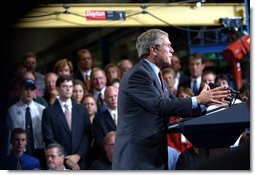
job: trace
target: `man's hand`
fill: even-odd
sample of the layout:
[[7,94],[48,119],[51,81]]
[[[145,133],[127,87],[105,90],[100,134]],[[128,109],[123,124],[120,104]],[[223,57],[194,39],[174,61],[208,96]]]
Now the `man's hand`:
[[78,164],[79,159],[80,161],[80,156],[77,154],[72,154],[74,155],[69,155],[65,157],[66,161],[66,164],[73,170],[79,170],[80,168]]
[[231,96],[231,93],[226,86],[220,86],[216,88],[212,89],[206,84],[205,84],[203,89],[199,95],[197,96],[196,97],[199,104],[209,105],[220,104],[220,105],[224,104],[228,104],[229,102],[225,100],[224,99]]

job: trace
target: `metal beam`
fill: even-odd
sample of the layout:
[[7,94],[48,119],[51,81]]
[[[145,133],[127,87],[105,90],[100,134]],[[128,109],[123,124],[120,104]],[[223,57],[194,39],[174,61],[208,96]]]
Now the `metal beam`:
[[[185,4],[169,3],[165,4],[159,3],[137,4],[124,4],[121,3],[117,4],[67,4],[71,7],[67,10],[62,6],[65,4],[56,4],[40,5],[18,21],[15,25],[15,27],[30,28],[39,28],[70,27],[114,27],[153,26],[169,26],[173,25],[178,26],[217,26],[221,25],[218,19],[225,17],[242,17],[244,26],[246,23],[245,5],[241,3],[203,3],[200,8],[196,8],[194,3]],[[126,15],[126,20],[117,20],[113,21],[107,20],[86,20],[85,12],[89,10],[118,11],[125,11]],[[142,9],[140,5],[147,5],[147,9]]]

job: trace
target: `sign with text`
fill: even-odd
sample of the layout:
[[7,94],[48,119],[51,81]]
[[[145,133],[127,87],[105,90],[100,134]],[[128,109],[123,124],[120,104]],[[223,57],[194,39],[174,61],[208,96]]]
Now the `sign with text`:
[[125,20],[125,11],[110,11],[94,10],[90,10],[92,11],[87,11],[85,12],[86,16],[86,19],[89,20]]

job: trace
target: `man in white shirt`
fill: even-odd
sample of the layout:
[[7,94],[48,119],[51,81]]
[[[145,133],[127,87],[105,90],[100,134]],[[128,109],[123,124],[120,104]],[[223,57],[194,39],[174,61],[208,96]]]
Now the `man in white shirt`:
[[[44,146],[42,134],[41,119],[42,121],[42,113],[44,108],[46,107],[32,100],[35,94],[35,81],[32,79],[24,79],[21,83],[21,87],[20,98],[19,102],[18,102],[13,105],[9,107],[6,120],[7,122],[7,137],[6,137],[8,140],[6,140],[7,148],[6,152],[7,154],[11,151],[11,146],[9,142],[11,133],[12,130],[16,128],[22,128],[28,132],[28,129],[32,127],[30,137],[28,133],[27,134],[27,139],[31,144],[31,149],[28,148],[28,143],[25,151],[32,155],[37,157],[41,160],[44,160],[44,157],[43,152]],[[28,124],[27,113],[30,113],[30,125]]]

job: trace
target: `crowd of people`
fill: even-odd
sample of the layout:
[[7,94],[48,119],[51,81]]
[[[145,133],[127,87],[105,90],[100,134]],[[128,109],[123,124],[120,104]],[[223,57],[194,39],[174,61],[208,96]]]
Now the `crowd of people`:
[[[157,78],[157,86],[163,87],[164,98],[169,98],[164,91],[169,90],[170,97],[176,100],[173,95],[181,99],[174,104],[167,101],[158,104],[158,109],[154,109],[155,101],[159,102],[156,96],[150,93],[150,86],[146,89],[141,85],[153,83],[148,79],[149,74],[143,72],[138,66],[133,66],[132,60],[124,59],[117,63],[110,63],[103,67],[93,67],[93,57],[88,49],[82,49],[77,52],[77,67],[67,58],[57,60],[52,71],[44,75],[38,72],[36,68],[37,58],[36,53],[30,52],[25,54],[22,61],[15,69],[16,73],[11,82],[8,94],[9,98],[7,102],[9,107],[6,115],[5,150],[7,160],[3,168],[9,170],[27,170],[31,169],[54,170],[99,170],[124,169],[176,169],[192,169],[191,164],[196,162],[185,162],[182,155],[188,151],[198,155],[197,149],[181,133],[171,134],[160,131],[160,136],[156,134],[160,129],[156,130],[156,125],[149,123],[150,119],[161,124],[156,115],[169,115],[165,121],[169,122],[179,120],[183,113],[189,115],[191,106],[172,112],[167,105],[179,105],[192,103],[187,100],[198,95],[203,103],[208,104],[213,101],[206,100],[205,90],[209,82],[226,87],[230,86],[228,78],[224,75],[216,73],[205,66],[205,61],[202,55],[195,53],[188,56],[187,63],[188,74],[184,74],[180,58],[177,54],[173,54],[171,64],[160,66],[159,72],[162,72],[164,81]],[[137,45],[140,59],[144,59],[140,64],[149,65],[163,54],[161,47],[150,47],[150,51],[141,51]],[[135,132],[143,132],[140,136],[152,136],[150,140],[143,140],[135,136]],[[154,108],[149,109],[148,118],[132,118],[132,116],[145,116],[147,105]],[[248,93],[243,93],[236,102],[241,102],[250,97]],[[157,143],[154,137],[166,137],[166,149],[162,148],[165,143],[161,140]],[[167,157],[169,165],[162,168],[164,161],[163,157]],[[136,152],[145,153],[142,159]],[[168,43],[169,53],[174,53]],[[140,145],[151,146],[150,148],[138,147]],[[149,148],[159,150],[155,154]],[[148,164],[155,160],[154,167]],[[142,110],[137,108],[137,104],[141,105]],[[198,115],[204,114],[202,106],[201,111]],[[146,166],[146,158],[150,161]],[[223,102],[213,107],[225,104]],[[137,150],[131,153],[132,148]],[[199,160],[193,157],[192,161]],[[132,88],[137,88],[135,93]],[[131,146],[134,142],[137,146]],[[165,42],[169,42],[165,37]],[[124,136],[128,133],[132,135]],[[140,158],[144,162],[139,162]],[[145,99],[140,100],[141,96]]]

